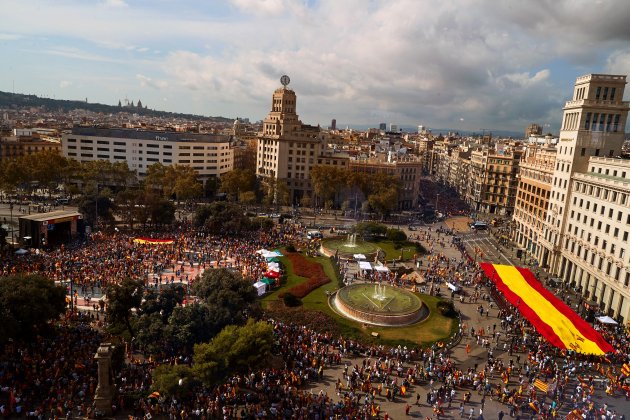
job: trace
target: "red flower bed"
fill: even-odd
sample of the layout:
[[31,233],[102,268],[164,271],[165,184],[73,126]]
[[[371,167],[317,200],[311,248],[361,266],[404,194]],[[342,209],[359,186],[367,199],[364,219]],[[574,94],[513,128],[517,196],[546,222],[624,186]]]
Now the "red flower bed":
[[[308,280],[289,289],[285,293],[290,293],[299,298],[303,298],[304,297],[317,288],[331,281],[325,274],[321,265],[317,263],[309,261],[305,257],[298,253],[289,253],[287,256],[292,265],[294,274],[298,276],[307,278]],[[284,293],[280,296],[282,299]]]

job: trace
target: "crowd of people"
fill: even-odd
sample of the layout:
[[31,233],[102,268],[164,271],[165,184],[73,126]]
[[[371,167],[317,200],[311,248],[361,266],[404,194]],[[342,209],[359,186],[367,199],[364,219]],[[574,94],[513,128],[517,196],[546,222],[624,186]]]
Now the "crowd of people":
[[[475,305],[480,317],[461,324],[461,347],[484,355],[483,363],[463,363],[453,356],[454,349],[438,344],[425,348],[368,346],[328,332],[325,325],[317,329],[270,319],[274,335],[274,356],[266,368],[233,377],[214,387],[197,387],[188,395],[168,396],[152,393],[151,371],[160,364],[192,363],[190,359],[174,357],[162,360],[132,359],[114,376],[120,397],[114,401],[114,411],[136,418],[233,418],[252,419],[275,418],[389,418],[385,405],[403,404],[405,413],[422,407],[429,416],[440,418],[448,412],[470,418],[482,417],[487,398],[499,402],[506,408],[499,417],[537,414],[540,418],[555,418],[572,413],[581,418],[624,419],[623,414],[598,401],[597,394],[630,398],[620,366],[627,361],[630,342],[626,327],[600,331],[618,353],[599,358],[558,350],[542,339],[516,309],[503,302],[477,265],[463,251],[460,258],[448,257],[443,248],[460,246],[434,231],[425,231],[415,238],[429,245],[430,254],[422,268],[424,280],[432,294],[449,283],[458,286],[460,305]],[[264,274],[267,262],[256,250],[292,243],[304,249],[312,247],[299,224],[285,223],[277,228],[240,238],[211,235],[184,225],[172,234],[172,244],[156,245],[136,243],[133,236],[119,233],[96,233],[82,246],[71,249],[64,248],[1,260],[0,275],[39,273],[58,281],[71,281],[85,293],[105,292],[108,286],[127,277],[144,281],[147,288],[174,281],[189,284],[201,270],[222,266],[237,268],[246,280],[254,282]],[[32,343],[8,343],[0,364],[1,415],[47,418],[94,415],[92,404],[97,378],[93,356],[103,337],[83,314],[75,314],[55,324],[56,331],[47,338],[39,337]],[[393,272],[383,272],[381,280],[400,287],[409,287]],[[334,388],[323,386],[324,381],[334,384]],[[131,402],[125,396],[140,396]]]

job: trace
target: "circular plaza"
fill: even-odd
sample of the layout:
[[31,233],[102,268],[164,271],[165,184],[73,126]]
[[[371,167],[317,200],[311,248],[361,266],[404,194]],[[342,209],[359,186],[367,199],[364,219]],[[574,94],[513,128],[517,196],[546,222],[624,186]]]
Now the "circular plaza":
[[373,325],[386,326],[402,326],[412,324],[426,318],[429,314],[429,310],[419,297],[407,290],[387,285],[371,283],[361,283],[349,285],[340,289],[329,298],[329,304],[336,312],[345,317],[356,321]]

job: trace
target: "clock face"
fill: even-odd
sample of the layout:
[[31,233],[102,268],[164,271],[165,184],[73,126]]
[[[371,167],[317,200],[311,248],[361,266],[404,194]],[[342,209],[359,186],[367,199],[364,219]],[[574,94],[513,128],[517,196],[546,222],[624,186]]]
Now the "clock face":
[[280,81],[283,86],[287,86],[289,84],[290,80],[289,76],[285,75],[283,75],[280,79]]

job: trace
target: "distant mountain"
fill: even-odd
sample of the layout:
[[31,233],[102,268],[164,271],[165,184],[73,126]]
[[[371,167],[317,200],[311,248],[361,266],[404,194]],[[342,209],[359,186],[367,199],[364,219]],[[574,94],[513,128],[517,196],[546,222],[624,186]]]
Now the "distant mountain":
[[58,110],[69,111],[77,109],[81,109],[108,114],[113,114],[121,112],[135,113],[139,115],[161,117],[173,117],[194,120],[207,120],[215,122],[232,122],[234,118],[216,117],[211,117],[154,110],[135,106],[116,106],[73,100],[63,100],[46,98],[42,98],[35,95],[13,94],[14,93],[0,91],[0,108],[13,107],[44,107],[49,110],[53,111]]

